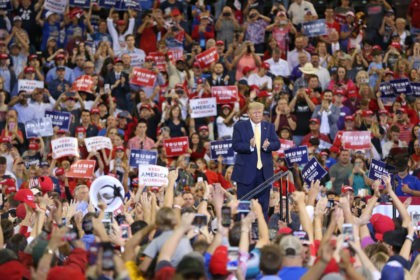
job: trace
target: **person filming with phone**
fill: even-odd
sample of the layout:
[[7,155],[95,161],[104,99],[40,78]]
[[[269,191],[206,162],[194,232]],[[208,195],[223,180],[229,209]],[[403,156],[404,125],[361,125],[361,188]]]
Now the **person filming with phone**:
[[[273,176],[273,168],[272,151],[277,151],[280,147],[280,143],[273,124],[262,120],[264,107],[262,103],[254,102],[248,105],[248,114],[250,119],[245,121],[240,121],[235,124],[232,141],[234,150],[237,154],[231,179],[237,183],[237,197],[240,199],[266,180]],[[268,188],[256,196],[262,207],[265,217],[267,218],[268,207],[269,203],[270,190]]]

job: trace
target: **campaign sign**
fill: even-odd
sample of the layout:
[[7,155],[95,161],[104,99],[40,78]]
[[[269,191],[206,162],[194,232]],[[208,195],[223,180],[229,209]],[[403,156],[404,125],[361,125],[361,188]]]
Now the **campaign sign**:
[[183,47],[176,47],[174,48],[168,48],[168,52],[167,53],[170,60],[174,63],[178,60],[183,60],[184,55],[184,51]]
[[104,149],[108,149],[112,150],[113,146],[112,145],[111,139],[108,137],[100,136],[96,136],[94,137],[89,137],[84,139],[85,144],[88,152],[96,151],[99,150]]
[[216,98],[201,98],[199,99],[191,99],[189,102],[190,107],[191,111],[191,117],[194,118],[200,118],[205,117],[216,116],[217,115],[217,111]]
[[303,23],[303,34],[309,37],[314,37],[324,35],[328,34],[327,33],[327,27],[325,23],[325,19],[320,19],[318,20],[306,22]]
[[92,77],[88,75],[82,75],[73,82],[72,89],[75,91],[81,91],[89,93],[91,93],[92,95],[93,91],[92,90],[94,86],[94,82]]
[[216,97],[217,103],[218,104],[228,104],[233,103],[238,101],[238,90],[237,86],[215,86],[211,87],[211,92],[213,97]]
[[305,181],[309,186],[312,181],[313,181],[322,179],[327,173],[327,172],[319,163],[314,156],[307,164],[306,164],[302,170],[302,176]]
[[409,80],[410,79],[393,79],[395,80],[391,80],[390,83],[394,90],[396,95],[403,94],[407,95],[411,95],[412,93],[411,88],[411,84]]
[[285,159],[287,164],[289,168],[293,166],[295,163],[299,165],[304,164],[305,164],[309,161],[308,157],[308,153],[307,146],[299,146],[299,147],[288,149],[284,151],[285,155]]
[[99,0],[99,3],[98,3],[101,8],[109,9],[117,7],[116,6],[117,0]]
[[37,119],[30,121],[26,122],[25,125],[26,137],[27,139],[35,137],[43,137],[52,136],[53,134],[53,128],[52,121],[50,118],[44,117],[43,118]]
[[142,9],[138,1],[134,0],[117,0],[115,5],[115,9],[119,11],[125,11],[129,9],[132,9],[137,11],[141,11]]
[[45,0],[44,5],[44,7],[45,9],[54,13],[60,14],[64,14],[66,8],[67,2],[67,0]]
[[276,152],[279,154],[284,154],[284,151],[288,149],[292,148],[296,146],[293,140],[283,139],[279,139],[280,141],[280,149]]
[[234,156],[234,152],[231,139],[227,140],[222,140],[212,141],[210,142],[211,154],[211,159],[216,160],[220,155],[224,158],[229,158]]
[[96,163],[96,160],[77,160],[76,162],[71,165],[69,170],[67,171],[65,175],[70,178],[79,178],[90,179],[93,177]]
[[395,97],[395,93],[394,89],[390,83],[386,82],[381,82],[379,86],[379,90],[381,93],[381,98],[390,98]]
[[130,153],[130,158],[129,163],[130,167],[137,168],[141,165],[146,165],[150,164],[152,165],[156,165],[157,161],[157,151],[147,150],[131,150]]
[[418,82],[412,82],[411,84],[411,88],[413,96],[418,97],[420,97],[420,83]]
[[38,88],[43,89],[44,87],[44,82],[42,81],[31,80],[23,79],[19,79],[18,82],[18,91],[26,91],[27,93],[31,93],[36,89]]
[[52,153],[53,160],[54,159],[56,159],[67,156],[74,156],[78,157],[79,156],[78,143],[77,138],[71,137],[65,137],[61,138],[55,139],[51,141]]
[[89,8],[90,6],[91,1],[89,0],[69,0],[69,6],[72,7]]
[[205,68],[209,67],[212,63],[218,61],[219,57],[217,50],[215,47],[213,47],[201,53],[196,56],[196,62],[197,60],[201,68]]
[[13,10],[11,0],[0,0],[0,10],[8,11]]
[[372,159],[369,170],[368,177],[369,178],[373,180],[375,180],[380,179],[382,182],[382,177],[389,174],[389,172],[387,168],[387,164],[383,162],[378,160]]
[[187,136],[182,136],[184,137],[177,137],[169,139],[165,139],[163,142],[164,147],[167,155],[167,157],[173,157],[181,155],[188,153],[189,147],[189,141]]
[[144,185],[148,187],[151,186],[160,187],[168,184],[168,169],[169,168],[160,166],[154,165],[143,165],[139,166],[139,172],[138,176],[140,185]]
[[371,132],[369,131],[344,131],[341,139],[344,149],[355,150],[366,150],[371,148]]
[[45,111],[45,117],[51,118],[53,127],[58,126],[60,130],[64,130],[68,131],[70,126],[71,115],[72,114],[68,112],[50,111]]
[[158,70],[162,72],[167,70],[167,66],[166,61],[165,54],[161,52],[150,52],[148,55],[152,57],[153,57],[155,63]]
[[131,78],[130,83],[135,85],[142,86],[153,87],[155,83],[156,77],[156,73],[150,70],[142,68],[137,67],[133,67],[133,74]]

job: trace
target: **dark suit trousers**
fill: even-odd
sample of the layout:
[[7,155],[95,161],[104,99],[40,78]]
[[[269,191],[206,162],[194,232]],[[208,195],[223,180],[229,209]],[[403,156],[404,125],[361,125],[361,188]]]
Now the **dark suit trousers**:
[[[259,185],[265,181],[265,179],[263,173],[263,169],[259,169],[261,170],[257,170],[256,175],[253,182],[251,184],[247,184],[237,183],[237,197],[240,201],[242,197],[254,189]],[[259,203],[261,204],[265,219],[268,221],[268,211],[269,205],[270,191],[270,187],[262,192],[253,197],[254,199],[258,199]]]

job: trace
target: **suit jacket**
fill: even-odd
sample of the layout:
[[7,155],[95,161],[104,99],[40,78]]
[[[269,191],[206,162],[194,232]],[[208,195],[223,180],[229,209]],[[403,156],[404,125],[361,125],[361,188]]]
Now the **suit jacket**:
[[[232,142],[234,151],[237,152],[235,163],[232,175],[232,180],[239,183],[246,184],[251,184],[255,178],[257,169],[257,148],[251,149],[250,143],[250,139],[254,137],[253,129],[250,120],[240,121],[235,124],[234,129]],[[263,121],[261,124],[261,146],[266,139],[271,143],[265,151],[262,147],[261,150],[261,158],[263,166],[263,173],[265,180],[273,176],[273,168],[272,151],[277,151],[280,147],[280,143],[273,124],[268,122]]]
[[[329,135],[332,140],[334,140],[335,136],[338,131],[338,128],[337,123],[340,116],[340,108],[334,105],[332,105],[330,110],[330,114],[328,116],[328,121],[330,128],[330,133]],[[312,113],[312,118],[316,118],[322,121],[320,110],[321,109],[321,105],[317,105],[314,110],[313,115]]]

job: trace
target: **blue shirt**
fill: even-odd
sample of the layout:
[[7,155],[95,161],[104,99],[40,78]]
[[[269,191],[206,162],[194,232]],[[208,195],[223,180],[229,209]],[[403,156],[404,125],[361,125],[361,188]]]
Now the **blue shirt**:
[[403,178],[401,178],[397,175],[396,174],[395,178],[398,183],[395,189],[395,192],[397,196],[413,196],[410,194],[404,193],[402,190],[402,186],[403,184],[407,184],[408,185],[410,189],[418,191],[420,191],[420,181],[417,177],[410,175],[408,175]]
[[303,267],[284,267],[279,271],[278,276],[283,280],[296,280],[301,278],[308,270],[307,268]]

